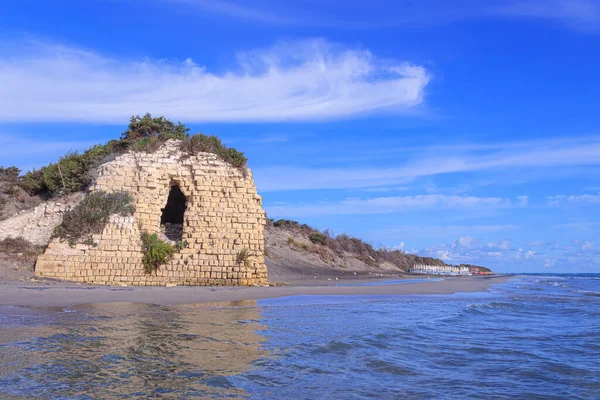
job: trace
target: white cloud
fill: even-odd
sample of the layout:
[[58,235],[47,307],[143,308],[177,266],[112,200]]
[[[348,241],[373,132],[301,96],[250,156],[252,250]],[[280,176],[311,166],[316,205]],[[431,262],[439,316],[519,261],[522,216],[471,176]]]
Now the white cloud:
[[[455,264],[465,263],[490,266],[490,263],[497,265],[498,262],[509,259],[521,258],[522,249],[514,251],[509,248],[503,248],[496,246],[490,246],[490,243],[483,245],[475,238],[470,236],[462,237],[451,243],[427,248],[418,252],[419,255],[437,257],[447,262]],[[532,254],[527,253],[527,260],[534,256]]]
[[475,238],[474,238],[470,236],[466,236],[464,237],[460,237],[457,241],[457,245],[461,247],[472,247],[476,242]]
[[500,240],[502,241],[494,242],[488,242],[487,245],[488,248],[493,249],[507,250],[511,248],[511,241],[509,240]]
[[529,260],[535,257],[536,257],[536,251],[528,249],[524,249],[520,248],[514,253],[513,258],[518,260],[522,259]]
[[515,201],[507,198],[462,196],[451,196],[432,194],[425,195],[380,197],[363,199],[359,198],[350,198],[335,202],[314,203],[308,204],[290,204],[279,206],[264,205],[269,216],[286,217],[299,217],[329,215],[374,214],[397,212],[405,212],[420,209],[495,209],[521,207],[525,205],[519,198]]
[[544,268],[552,268],[558,271],[565,272],[579,271],[588,272],[597,272],[600,265],[600,248],[593,242],[588,241],[579,244],[575,247],[560,245],[556,243],[540,241],[531,243],[535,248],[527,247],[513,248],[508,240],[496,243],[495,248],[491,248],[489,243],[481,246],[476,239],[467,239],[469,246],[461,245],[466,239],[460,238],[454,242],[426,248],[418,252],[419,255],[437,257],[454,264],[467,263],[487,266],[500,272],[507,271],[525,271],[529,272],[540,271]]
[[587,241],[582,244],[581,249],[583,251],[596,250],[597,248],[597,247],[594,242],[588,241]]
[[62,46],[36,43],[20,46],[4,46],[0,56],[0,121],[76,121],[114,123],[125,123],[132,114],[150,113],[188,122],[207,121],[258,121],[309,120],[341,118],[372,112],[404,112],[420,104],[430,77],[425,68],[404,62],[377,59],[369,50],[345,49],[322,40],[283,43],[267,50],[256,50],[238,55],[239,64],[230,71],[213,72],[189,59],[183,62],[144,59],[131,61]]
[[600,193],[594,195],[590,194],[578,195],[563,195],[551,196],[547,198],[547,206],[558,206],[566,204],[579,205],[595,205],[600,204]]
[[403,242],[400,243],[400,244],[393,246],[392,245],[392,250],[399,250],[403,251],[405,247],[405,243]]

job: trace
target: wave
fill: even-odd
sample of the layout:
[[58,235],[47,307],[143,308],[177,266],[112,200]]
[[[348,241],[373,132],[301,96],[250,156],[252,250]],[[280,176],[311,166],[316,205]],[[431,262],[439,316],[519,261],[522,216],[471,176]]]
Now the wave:
[[573,292],[584,294],[582,295],[586,296],[597,297],[600,297],[600,292],[591,291],[587,290],[577,290]]

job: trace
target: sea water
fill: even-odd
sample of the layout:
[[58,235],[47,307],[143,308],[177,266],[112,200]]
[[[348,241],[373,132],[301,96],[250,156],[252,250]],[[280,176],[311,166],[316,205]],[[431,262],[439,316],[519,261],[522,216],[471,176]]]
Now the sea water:
[[0,307],[0,399],[210,398],[272,399],[453,398],[600,399],[600,275],[540,275],[515,277],[485,293],[420,296],[304,296],[216,305],[163,306],[139,304],[100,304],[57,309]]

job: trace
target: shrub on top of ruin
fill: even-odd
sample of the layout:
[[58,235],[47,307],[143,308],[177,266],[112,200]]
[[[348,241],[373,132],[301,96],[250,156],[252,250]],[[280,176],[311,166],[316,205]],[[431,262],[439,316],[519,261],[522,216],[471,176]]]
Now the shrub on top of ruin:
[[121,141],[130,146],[139,141],[148,138],[154,137],[158,138],[160,142],[164,142],[170,139],[177,139],[182,140],[188,137],[189,128],[179,122],[176,124],[162,116],[153,118],[149,112],[142,117],[138,115],[131,117],[127,131],[123,132],[121,136]]
[[18,179],[20,173],[20,169],[14,166],[6,167],[0,166],[0,181],[12,183],[16,183]]
[[66,239],[72,244],[80,240],[90,239],[91,235],[101,233],[109,219],[110,216],[115,214],[123,216],[131,215],[134,211],[133,200],[129,193],[125,192],[106,193],[101,191],[92,193],[87,196],[76,206],[63,214],[63,220],[61,224],[54,229],[54,237]]
[[175,246],[166,243],[159,239],[157,234],[151,234],[144,232],[141,237],[143,246],[142,250],[144,254],[143,263],[146,273],[150,274],[155,271],[157,271],[160,266],[166,264],[176,249]]
[[4,253],[13,254],[20,254],[25,257],[30,258],[34,258],[38,256],[43,253],[44,247],[33,244],[21,237],[16,238],[6,238],[0,241],[0,252]]
[[219,138],[215,136],[209,136],[202,134],[194,134],[183,139],[181,145],[181,150],[185,153],[194,155],[200,152],[206,152],[215,154],[224,161],[237,168],[243,168],[246,166],[247,160],[243,153],[233,148],[229,148],[223,144]]
[[92,184],[99,166],[113,159],[116,155],[121,154],[129,150],[151,153],[159,149],[166,140],[175,139],[182,141],[182,150],[190,155],[199,152],[210,152],[217,155],[226,162],[246,173],[245,167],[247,160],[243,153],[223,145],[217,137],[198,134],[193,136],[189,136],[189,128],[179,122],[176,124],[162,116],[154,118],[149,114],[142,116],[132,116],[127,131],[122,133],[120,140],[111,140],[107,144],[93,146],[82,153],[70,152],[60,158],[58,162],[50,164],[39,169],[30,171],[20,177],[18,167],[0,167],[0,180],[13,180],[30,195],[35,196],[51,197],[72,193],[86,189]]
[[154,153],[161,147],[164,142],[158,137],[154,136],[152,137],[147,137],[140,140],[132,144],[128,149],[137,152]]

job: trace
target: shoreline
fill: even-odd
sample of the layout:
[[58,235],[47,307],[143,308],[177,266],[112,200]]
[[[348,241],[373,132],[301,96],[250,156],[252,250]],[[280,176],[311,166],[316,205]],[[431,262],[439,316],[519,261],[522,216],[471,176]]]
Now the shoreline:
[[378,282],[382,284],[371,286],[365,285],[343,286],[344,281],[337,281],[338,286],[310,285],[258,287],[211,287],[191,286],[165,287],[125,287],[66,285],[0,285],[0,306],[47,307],[65,307],[88,304],[125,302],[164,305],[175,305],[232,302],[246,300],[256,300],[295,296],[399,295],[427,295],[484,292],[488,291],[491,285],[506,282],[511,276],[494,275],[490,276],[447,277],[440,281],[406,283],[385,285],[386,279],[353,280],[353,283],[368,282]]

